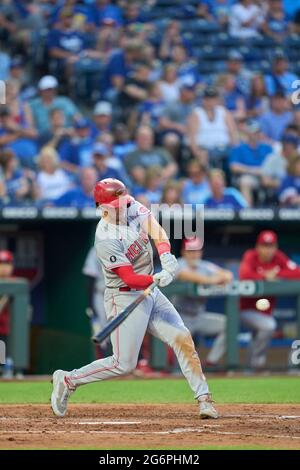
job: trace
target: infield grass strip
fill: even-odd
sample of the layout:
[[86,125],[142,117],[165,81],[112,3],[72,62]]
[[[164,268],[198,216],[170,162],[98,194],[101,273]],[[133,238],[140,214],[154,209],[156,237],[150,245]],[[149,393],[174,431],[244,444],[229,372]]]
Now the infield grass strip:
[[[116,380],[99,382],[80,387],[71,398],[70,403],[193,403],[193,396],[186,381],[182,379],[170,379],[166,378],[155,380]],[[245,378],[210,378],[209,385],[215,399],[218,403],[300,403],[300,380],[296,377],[249,377]],[[0,386],[0,404],[48,403],[52,388],[49,382],[40,382],[36,381],[30,382],[11,382],[1,381]]]

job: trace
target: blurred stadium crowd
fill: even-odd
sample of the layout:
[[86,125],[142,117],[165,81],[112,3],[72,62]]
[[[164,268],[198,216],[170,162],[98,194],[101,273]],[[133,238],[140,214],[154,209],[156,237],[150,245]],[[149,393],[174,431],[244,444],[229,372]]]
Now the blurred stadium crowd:
[[80,208],[93,205],[92,192],[96,180],[108,177],[117,177],[128,185],[133,195],[146,205],[154,203],[203,203],[212,208],[233,208],[271,206],[300,207],[300,102],[298,78],[300,74],[300,0],[148,0],[81,0],[2,0],[0,7],[0,76],[1,82],[0,131],[0,205],[76,206]]

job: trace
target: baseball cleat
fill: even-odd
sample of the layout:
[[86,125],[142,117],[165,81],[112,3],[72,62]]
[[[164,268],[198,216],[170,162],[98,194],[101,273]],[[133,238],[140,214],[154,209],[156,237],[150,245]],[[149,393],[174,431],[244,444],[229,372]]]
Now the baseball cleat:
[[67,411],[67,406],[68,400],[70,396],[75,390],[75,388],[71,388],[66,384],[65,377],[67,372],[62,370],[58,370],[53,373],[52,381],[53,387],[51,398],[51,406],[54,414],[59,417],[64,417]]
[[201,419],[216,419],[219,417],[218,413],[215,408],[214,408],[212,399],[210,394],[206,395],[203,395],[205,396],[199,398],[199,414]]

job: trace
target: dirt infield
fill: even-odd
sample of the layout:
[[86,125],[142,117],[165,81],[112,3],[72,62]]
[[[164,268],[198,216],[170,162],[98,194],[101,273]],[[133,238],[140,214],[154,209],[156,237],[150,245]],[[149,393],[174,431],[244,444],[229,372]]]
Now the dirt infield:
[[145,404],[133,405],[77,405],[69,405],[69,411],[66,418],[60,419],[53,417],[49,405],[5,405],[0,408],[0,449],[37,448],[117,448],[121,449],[132,448],[152,449],[167,447],[175,449],[186,448],[197,448],[207,446],[263,446],[267,448],[277,448],[300,449],[300,405],[218,405],[222,417],[218,420],[199,420],[197,405],[150,405]]

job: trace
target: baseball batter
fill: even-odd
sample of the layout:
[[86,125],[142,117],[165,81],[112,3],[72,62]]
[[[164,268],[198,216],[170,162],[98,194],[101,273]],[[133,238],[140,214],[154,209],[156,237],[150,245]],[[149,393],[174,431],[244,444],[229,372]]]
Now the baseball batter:
[[[170,252],[170,244],[165,232],[148,209],[128,195],[126,187],[119,180],[108,178],[97,183],[94,193],[96,205],[102,209],[102,217],[96,229],[95,246],[104,273],[106,288],[104,296],[104,304],[108,322],[119,314],[146,288],[154,282],[158,285],[152,292],[111,335],[113,355],[69,372],[61,370],[55,371],[53,375],[53,390],[51,398],[52,409],[55,415],[62,417],[66,414],[68,397],[81,385],[130,373],[136,366],[141,345],[146,332],[148,331],[172,347],[176,355],[181,368],[199,404],[200,418],[217,418],[218,414],[213,405],[206,380],[191,335],[174,307],[158,288],[169,285],[174,278],[177,267],[177,260]],[[162,270],[153,276],[153,255],[149,235],[153,240],[160,257]]]

